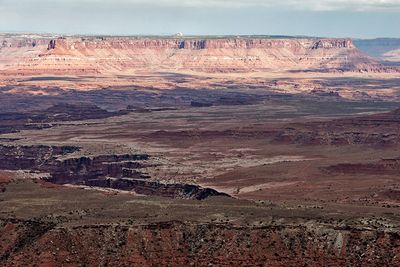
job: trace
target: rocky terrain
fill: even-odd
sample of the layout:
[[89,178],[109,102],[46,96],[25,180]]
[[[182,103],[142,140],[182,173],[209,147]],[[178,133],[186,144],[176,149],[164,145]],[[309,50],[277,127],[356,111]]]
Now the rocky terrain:
[[74,121],[105,118],[126,114],[128,111],[109,112],[98,107],[96,105],[84,103],[76,104],[59,103],[46,109],[47,110],[28,112],[30,113],[12,112],[0,113],[0,133],[18,132],[18,131],[26,129],[42,129],[52,127],[53,123],[65,121]]
[[77,37],[60,37],[56,39],[38,38],[16,38],[2,37],[0,54],[2,59],[0,66],[3,72],[8,74],[27,75],[37,74],[90,75],[125,73],[139,71],[169,71],[190,70],[198,72],[221,72],[225,73],[236,72],[272,72],[277,71],[300,72],[358,72],[362,71],[373,72],[389,72],[395,70],[388,67],[381,66],[378,62],[359,51],[350,39],[318,39],[314,38],[304,39],[252,38],[223,38],[219,39],[211,38],[206,39],[190,38],[155,38]]
[[8,185],[5,192],[1,193],[0,232],[0,261],[3,266],[74,266],[78,265],[95,266],[101,265],[110,266],[183,266],[187,265],[206,266],[212,264],[216,266],[319,266],[324,263],[333,266],[395,266],[399,264],[398,256],[400,247],[397,226],[396,215],[388,215],[393,209],[385,209],[386,215],[381,211],[365,210],[362,215],[350,216],[345,212],[330,208],[326,210],[313,206],[298,208],[294,211],[281,206],[216,197],[203,201],[157,199],[118,194],[105,194],[93,191],[84,192],[75,188],[64,189],[27,181],[13,175],[14,182]]
[[378,44],[372,42],[370,51],[358,40],[309,38],[270,37],[106,37],[0,34],[0,266],[361,266],[398,266],[400,251],[400,81],[396,64],[385,64]]
[[223,195],[227,195],[208,188],[204,189],[194,185],[180,184],[164,184],[145,180],[149,177],[139,170],[145,167],[144,162],[149,159],[149,155],[102,155],[91,158],[87,157],[57,159],[57,156],[65,156],[80,149],[76,147],[66,146],[61,147],[31,146],[0,146],[0,168],[4,170],[29,170],[49,175],[45,180],[57,184],[70,184],[122,190],[138,193],[138,194],[169,197],[176,198],[191,198],[200,200],[212,196]]
[[19,265],[30,266],[32,260],[42,265],[51,266],[55,264],[72,266],[80,264],[90,266],[100,264],[110,266],[186,266],[194,262],[193,266],[208,266],[212,264],[218,266],[316,266],[320,265],[339,266],[398,266],[400,261],[397,257],[400,252],[399,236],[395,233],[357,229],[332,229],[320,227],[316,229],[298,226],[258,226],[249,227],[224,224],[199,224],[174,222],[149,224],[145,226],[126,225],[114,226],[79,226],[68,228],[58,227],[49,223],[42,223],[15,220],[1,222],[2,239],[8,243],[8,247],[1,247],[0,253],[3,266],[12,266]]

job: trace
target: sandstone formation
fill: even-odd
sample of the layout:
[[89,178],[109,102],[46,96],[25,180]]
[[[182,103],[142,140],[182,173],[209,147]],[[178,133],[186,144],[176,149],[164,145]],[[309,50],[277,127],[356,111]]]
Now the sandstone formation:
[[0,35],[0,266],[305,266],[400,266],[400,108],[400,80],[394,66],[388,67],[362,53],[350,39],[246,37],[205,38],[111,37]]
[[360,52],[350,39],[343,39],[289,38],[285,39],[271,38],[229,38],[209,39],[191,38],[184,39],[178,38],[145,38],[91,37],[83,38],[71,37],[52,39],[12,39],[3,37],[0,53],[0,69],[9,74],[60,74],[79,74],[83,75],[129,73],[140,70],[155,71],[190,70],[200,72],[270,72],[283,71],[296,72],[359,71],[391,71],[382,66],[376,61]]

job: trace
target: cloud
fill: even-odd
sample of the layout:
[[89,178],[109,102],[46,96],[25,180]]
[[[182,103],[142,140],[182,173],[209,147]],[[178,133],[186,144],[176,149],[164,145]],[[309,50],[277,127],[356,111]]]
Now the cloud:
[[400,23],[400,0],[281,0],[277,1],[269,0],[116,0],[0,0],[0,32],[50,32],[66,34],[128,34],[172,34],[176,32],[182,32],[186,34],[209,35],[263,34],[278,35],[299,35],[343,37],[400,37],[398,27]]
[[[400,0],[120,0],[118,1],[133,3],[149,3],[179,6],[208,6],[231,7],[252,7],[256,6],[273,7],[283,7],[292,9],[319,10],[347,10],[349,9],[358,11],[378,9],[383,10],[387,9],[400,8]],[[90,1],[101,2],[101,0],[87,0]]]
[[290,0],[286,2],[288,2],[292,5],[296,5],[302,9],[307,9],[317,11],[347,10],[348,11],[391,11],[400,10],[400,0],[302,0]]
[[[260,7],[280,8],[319,11],[344,10],[362,11],[375,10],[391,10],[395,9],[400,10],[400,0],[115,0],[112,2],[118,2],[132,4],[144,4],[161,5],[187,7],[220,7],[227,8]],[[83,1],[100,3],[108,2],[103,0],[81,0],[78,2],[85,2]]]
[[262,7],[295,10],[324,11],[333,11],[337,10],[352,11],[400,11],[400,0],[17,0],[0,0],[0,6],[6,7],[7,6],[23,8],[23,6],[38,5],[62,6],[75,5],[100,5],[104,4],[121,5],[147,5],[162,7],[162,6],[179,7],[195,7],[210,8],[214,7],[225,8],[233,8]]

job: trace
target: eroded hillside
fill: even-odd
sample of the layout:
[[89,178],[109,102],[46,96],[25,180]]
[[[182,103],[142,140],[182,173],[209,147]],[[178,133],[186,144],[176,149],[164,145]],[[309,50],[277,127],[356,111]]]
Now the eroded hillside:
[[270,72],[282,71],[297,72],[341,72],[346,71],[357,72],[361,71],[380,72],[394,71],[389,68],[385,68],[376,61],[359,51],[350,39],[322,39],[310,38],[306,39],[244,38],[230,38],[212,39],[190,38],[186,39],[168,38],[147,38],[87,37],[83,38],[71,37],[51,39],[47,38],[18,38],[2,37],[0,54],[2,59],[0,65],[4,72],[11,74],[64,74],[89,75],[125,73],[140,70],[155,71],[167,71],[190,70],[200,72]]

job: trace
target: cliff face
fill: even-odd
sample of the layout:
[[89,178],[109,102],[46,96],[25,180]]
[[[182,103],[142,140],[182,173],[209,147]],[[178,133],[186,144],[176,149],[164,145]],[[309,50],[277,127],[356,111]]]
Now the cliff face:
[[57,159],[57,156],[66,155],[78,151],[79,147],[65,146],[61,147],[51,146],[12,146],[0,145],[0,169],[9,170],[31,170],[49,174],[48,181],[57,184],[74,184],[91,186],[135,192],[139,194],[154,196],[160,196],[173,198],[196,199],[200,200],[205,199],[211,196],[228,196],[224,194],[209,188],[202,188],[196,185],[186,184],[164,184],[145,180],[150,177],[140,170],[145,167],[145,162],[149,159],[149,155],[144,154],[132,155],[100,155],[92,158],[86,157],[69,158],[64,160]]
[[51,40],[48,45],[48,50],[59,48],[69,50],[92,49],[186,49],[191,50],[214,49],[262,49],[287,48],[295,50],[306,49],[312,49],[355,48],[351,39],[325,39],[321,40],[303,39],[216,39],[129,39],[125,38],[121,39],[116,38],[106,39],[72,39],[60,38]]
[[168,71],[175,70],[190,70],[202,72],[243,72],[266,71],[316,71],[320,72],[333,71],[386,71],[381,65],[358,50],[350,39],[285,39],[228,38],[214,39],[177,39],[119,38],[115,37],[105,38],[70,38],[49,39],[36,41],[32,40],[9,43],[8,39],[2,41],[7,43],[0,51],[1,57],[9,56],[5,64],[0,64],[0,68],[12,73],[25,74],[70,74],[123,73],[138,70]]
[[319,227],[315,229],[307,229],[307,227],[282,226],[254,227],[235,227],[230,225],[206,224],[197,224],[169,222],[136,226],[115,226],[99,225],[75,227],[71,228],[57,227],[49,223],[42,223],[31,221],[0,221],[0,232],[4,241],[0,247],[0,262],[4,266],[32,266],[36,263],[42,266],[100,266],[267,266],[398,266],[400,263],[398,258],[400,241],[398,234],[391,232],[351,229],[334,229],[326,227]]

